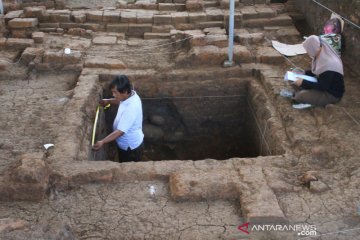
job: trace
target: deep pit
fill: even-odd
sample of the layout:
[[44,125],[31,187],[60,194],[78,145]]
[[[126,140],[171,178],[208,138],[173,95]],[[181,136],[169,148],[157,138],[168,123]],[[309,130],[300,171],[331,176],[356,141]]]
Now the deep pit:
[[[282,153],[269,146],[263,135],[266,128],[263,124],[270,114],[258,114],[267,111],[259,109],[254,110],[254,104],[249,96],[249,90],[252,86],[248,80],[234,79],[228,79],[222,82],[229,86],[225,87],[220,91],[221,82],[211,91],[201,83],[191,87],[191,91],[186,91],[181,94],[169,96],[164,94],[165,90],[154,95],[146,86],[138,86],[137,92],[142,99],[143,105],[143,129],[145,136],[145,147],[143,161],[176,160],[192,160],[213,159],[222,160],[232,158],[248,158]],[[117,112],[117,106],[112,106],[106,110],[100,109],[96,135],[96,140],[103,138],[112,131],[112,124]],[[102,150],[93,153],[92,160],[107,160],[118,161],[116,144],[113,142],[105,146]],[[103,98],[112,98],[106,83],[103,87]],[[169,85],[170,89],[175,89],[177,84],[174,80],[173,86]]]

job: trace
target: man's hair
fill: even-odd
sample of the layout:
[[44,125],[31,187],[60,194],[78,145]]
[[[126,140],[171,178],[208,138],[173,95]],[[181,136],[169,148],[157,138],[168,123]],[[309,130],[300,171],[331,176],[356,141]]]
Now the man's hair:
[[109,87],[110,90],[116,87],[117,90],[122,93],[127,92],[127,93],[131,93],[131,89],[132,90],[130,82],[127,76],[125,75],[119,75],[115,77],[110,84]]

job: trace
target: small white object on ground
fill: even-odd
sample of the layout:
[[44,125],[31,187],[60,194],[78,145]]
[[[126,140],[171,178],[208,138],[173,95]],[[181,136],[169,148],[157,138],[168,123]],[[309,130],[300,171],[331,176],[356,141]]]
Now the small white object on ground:
[[154,195],[155,193],[155,186],[151,185],[149,187],[149,191],[151,195]]
[[65,48],[64,51],[65,54],[69,55],[71,53],[71,49],[69,48]]
[[294,104],[291,106],[295,109],[304,109],[312,107],[312,105],[310,104],[298,103],[300,104]]
[[54,147],[54,144],[50,143],[46,144],[44,144],[44,147],[46,150],[52,147]]

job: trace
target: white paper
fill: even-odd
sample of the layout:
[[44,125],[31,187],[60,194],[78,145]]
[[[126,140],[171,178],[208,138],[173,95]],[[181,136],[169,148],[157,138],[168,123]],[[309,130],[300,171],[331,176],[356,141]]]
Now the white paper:
[[301,78],[306,80],[312,82],[316,83],[317,81],[318,80],[314,77],[306,75],[300,74],[295,73],[291,71],[287,71],[284,77],[284,80],[287,81],[295,81],[298,79],[296,78]]
[[287,44],[281,43],[277,41],[272,40],[272,44],[275,49],[283,55],[288,56],[295,56],[301,54],[305,54],[306,52],[306,51],[302,45],[302,44],[291,45]]

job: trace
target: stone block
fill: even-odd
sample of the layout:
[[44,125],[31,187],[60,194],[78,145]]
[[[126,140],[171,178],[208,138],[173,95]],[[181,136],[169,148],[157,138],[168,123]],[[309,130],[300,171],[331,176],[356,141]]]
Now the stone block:
[[[244,46],[238,45],[234,45],[233,52],[233,56],[235,61],[242,63],[250,63],[255,61],[254,57],[248,49]],[[226,48],[225,48],[222,49],[226,54],[228,49]]]
[[177,172],[170,174],[169,179],[169,185],[172,198],[177,201],[181,201],[188,200],[193,201],[206,200],[229,199],[235,199],[239,197],[238,186],[238,177],[236,171],[230,169],[226,169],[226,175],[222,172],[217,170],[203,171],[197,171]]
[[112,32],[107,35],[112,36],[116,36],[117,38],[117,44],[124,44],[120,42],[124,40],[125,40],[126,36],[126,34],[124,33],[118,33]]
[[222,10],[218,9],[213,9],[209,8],[211,9],[206,9],[205,12],[207,16],[207,21],[223,21],[224,19],[224,12]]
[[71,18],[70,19],[70,15],[53,14],[51,14],[45,17],[49,20],[42,20],[42,22],[69,22]]
[[240,34],[235,34],[235,41],[241,43],[242,45],[249,44],[255,44],[262,43],[264,39],[264,37],[263,33],[242,33]]
[[202,22],[206,21],[206,17],[207,18],[205,13],[201,12],[192,12],[188,13],[189,15],[189,22],[191,23]]
[[41,28],[38,30],[40,30],[46,33],[52,32],[56,32],[56,29],[58,28]]
[[264,18],[261,18],[257,19],[248,19],[243,21],[243,27],[254,28],[263,28],[263,27],[271,25],[271,19]]
[[38,183],[47,182],[49,177],[49,170],[46,163],[44,162],[43,157],[44,154],[42,152],[40,153],[31,153],[22,155],[20,160],[16,167],[17,168],[12,169],[11,172],[10,177],[11,175],[11,180],[15,182],[26,183]]
[[129,29],[127,34],[129,35],[136,36],[141,36],[146,32],[152,32],[152,24],[131,24],[130,22],[129,27]]
[[8,24],[10,28],[32,28],[37,26],[38,24],[38,19],[36,18],[16,18],[9,21]]
[[136,7],[137,8],[149,10],[156,10],[158,9],[158,5],[155,3],[144,0],[139,0],[141,1],[136,1],[136,3],[134,4]]
[[174,26],[170,25],[158,25],[160,26],[153,25],[152,27],[152,31],[150,32],[155,33],[170,33],[171,30],[174,29]]
[[241,208],[244,215],[249,221],[255,221],[256,218],[264,218],[276,220],[279,222],[279,220],[284,220],[286,219],[283,212],[280,207],[276,196],[272,189],[268,186],[267,181],[263,173],[263,169],[260,167],[246,166],[242,166],[238,168],[240,177],[247,187],[240,190],[241,192],[240,196]]
[[240,3],[244,4],[246,6],[250,5],[254,5],[254,3],[255,5],[254,0],[240,0]]
[[14,38],[27,38],[31,36],[31,32],[30,34],[27,30],[23,29],[15,29],[11,31],[11,36]]
[[56,28],[60,27],[60,24],[58,23],[39,23],[39,28]]
[[258,13],[255,8],[256,7],[244,7],[240,9],[241,14],[243,15],[243,19],[251,19],[256,18],[258,17]]
[[141,12],[137,12],[137,23],[153,23],[153,13],[147,13]]
[[127,32],[129,27],[129,24],[127,23],[122,23],[118,24],[106,24],[106,30],[109,32]]
[[[230,0],[221,0],[220,3],[220,8],[225,9],[227,9],[227,11],[230,7]],[[236,9],[239,5],[239,1],[235,1],[234,4],[235,2],[235,7]]]
[[28,47],[30,47],[34,44],[34,40],[32,39],[22,39],[12,38],[8,38],[6,42],[5,47],[7,47],[17,49],[24,49]]
[[193,60],[195,62],[198,64],[219,65],[225,60],[227,56],[222,53],[219,48],[215,46],[210,45],[208,46],[196,46],[191,49],[189,53]]
[[37,57],[41,57],[43,55],[44,51],[44,49],[40,48],[27,47],[23,52],[21,56],[21,62],[25,64],[29,64],[32,61]]
[[282,36],[286,37],[291,36],[298,37],[300,36],[300,32],[294,27],[281,27],[283,28],[279,28],[276,32],[277,36]]
[[284,59],[280,53],[273,48],[271,47],[261,47],[263,48],[259,48],[256,53],[256,57],[260,63],[273,64],[280,64],[284,63]]
[[171,19],[172,21],[171,15],[154,15],[153,20],[154,20],[154,24],[171,24]]
[[60,28],[67,29],[76,28],[80,28],[81,26],[81,24],[79,23],[60,23],[59,27],[56,28]]
[[86,18],[88,21],[101,22],[103,19],[103,11],[87,11],[86,14]]
[[204,38],[206,45],[212,45],[216,46],[220,48],[227,47],[228,45],[228,40],[227,35],[206,35]]
[[212,28],[207,28],[203,29],[203,32],[207,34],[208,35],[226,35],[226,30],[222,28],[218,27],[210,27]]
[[71,18],[74,22],[78,23],[82,23],[86,22],[86,15],[85,11],[73,11],[71,14]]
[[43,63],[51,65],[62,65],[63,63],[63,57],[62,59],[63,54],[63,50],[57,51],[57,52],[49,50],[47,50],[44,52],[43,59]]
[[178,23],[174,25],[177,30],[182,31],[188,30],[192,30],[196,29],[196,27],[194,23]]
[[200,29],[202,29],[214,27],[219,27],[223,28],[224,26],[224,22],[222,21],[206,21],[208,22],[204,22],[196,23],[196,26]]
[[88,31],[82,28],[69,28],[67,32],[67,34],[71,35],[84,37],[87,36],[92,36],[87,32]]
[[176,3],[175,5],[176,11],[183,12],[187,11],[186,10],[186,5],[181,3]]
[[136,12],[124,11],[122,11],[121,14],[121,22],[124,23],[136,23],[137,21],[137,16]]
[[70,54],[63,54],[63,60],[62,60],[65,65],[73,65],[79,63],[81,63],[82,59],[82,55],[80,51],[74,50],[72,50]]
[[172,22],[173,24],[182,23],[188,23],[189,21],[189,14],[186,12],[174,12],[176,13],[171,13]]
[[[234,15],[234,28],[236,28],[242,26],[242,14],[238,12],[235,12]],[[227,28],[228,28],[229,20],[229,15],[227,11],[224,16],[224,20],[226,27]]]
[[71,13],[72,12],[68,9],[59,9],[61,10],[57,9],[51,9],[47,10],[48,15],[49,14],[64,15],[70,15]]
[[6,44],[6,40],[8,40],[4,37],[0,37],[0,49],[4,48]]
[[71,17],[71,13],[69,10],[65,9],[66,10],[47,10],[45,14],[41,16],[39,16],[39,21],[42,22],[68,22],[71,20],[70,15]]
[[83,27],[85,29],[95,31],[101,31],[105,30],[105,26],[101,26],[100,24],[94,23],[85,23],[80,26]]
[[45,34],[42,32],[33,32],[32,35],[32,39],[33,39],[35,43],[43,43]]
[[176,9],[175,4],[171,3],[159,3],[158,6],[158,10],[161,11],[176,11]]
[[29,226],[29,222],[24,220],[18,219],[6,218],[2,218],[0,221],[0,233],[3,234],[7,232],[11,232],[11,231],[24,229],[24,228]]
[[118,11],[104,11],[103,17],[103,21],[106,22],[120,22],[120,12]]
[[271,18],[276,16],[277,14],[277,12],[273,9],[272,8],[260,5],[259,7],[259,5],[257,6],[256,7],[256,12],[258,13],[258,17],[261,18]]
[[22,10],[17,10],[15,11],[10,11],[4,16],[5,22],[7,22],[12,19],[16,18],[20,18],[24,15],[24,11]]
[[171,35],[169,34],[171,33],[164,33],[150,32],[152,33],[147,32],[145,33],[144,34],[144,39],[169,39]]
[[24,14],[26,18],[36,18],[40,17],[44,15],[46,11],[46,7],[44,6],[38,6],[36,7],[25,7],[24,10]]
[[204,4],[203,0],[187,0],[185,6],[186,4],[186,7],[187,11],[192,12],[202,11],[204,8]]
[[102,57],[98,57],[94,58],[86,59],[85,63],[85,67],[92,68],[98,68],[115,69],[125,69],[126,67],[125,63],[119,60],[115,59],[108,58]]
[[284,15],[279,15],[275,17],[270,19],[270,21],[272,25],[283,26],[288,26],[293,25],[293,23],[292,19],[289,15],[283,14]]
[[92,41],[94,45],[95,44],[102,44],[107,45],[116,44],[117,38],[114,36],[97,36],[99,37],[94,37]]

